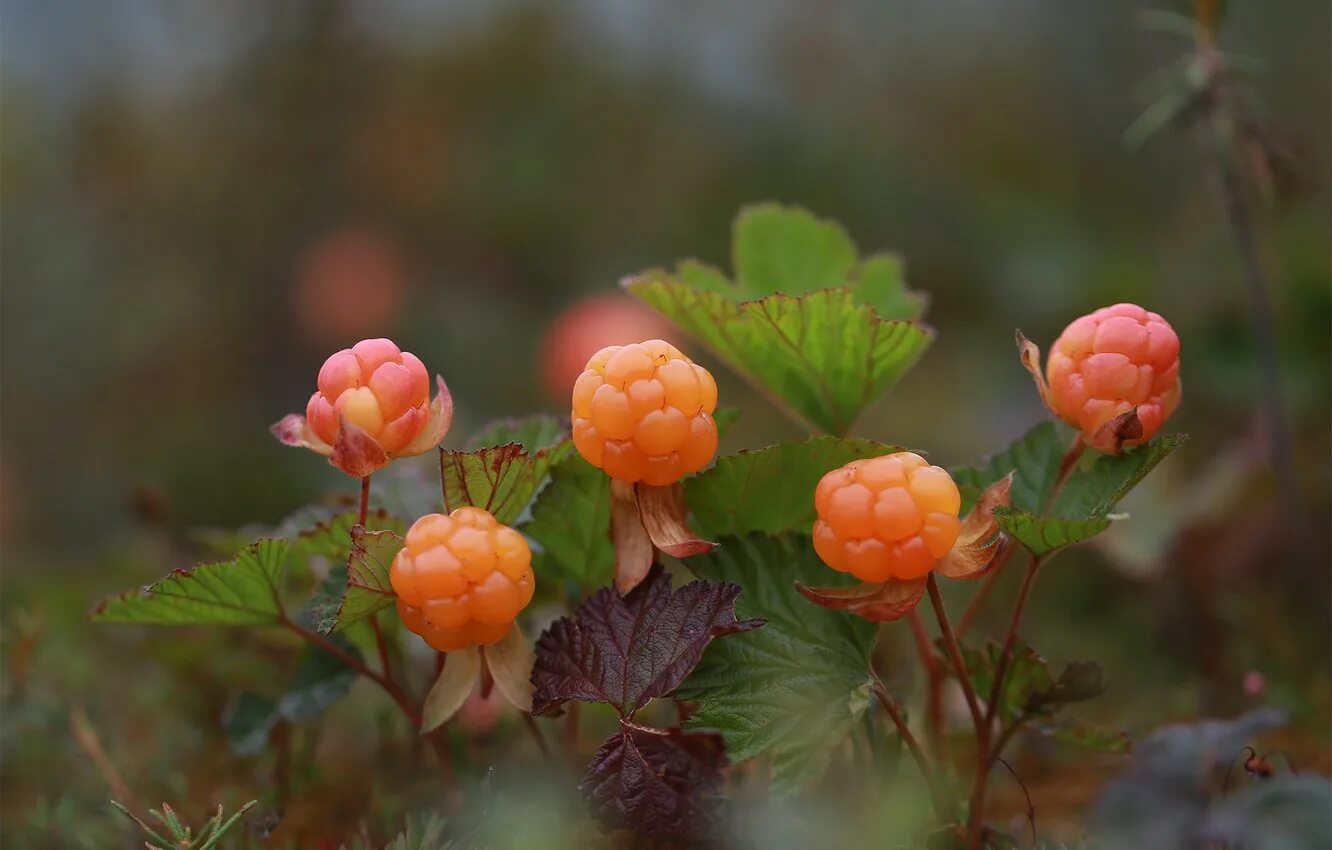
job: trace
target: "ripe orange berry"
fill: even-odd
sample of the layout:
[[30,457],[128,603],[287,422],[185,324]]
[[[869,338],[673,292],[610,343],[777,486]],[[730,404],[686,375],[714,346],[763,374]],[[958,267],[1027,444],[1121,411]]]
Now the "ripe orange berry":
[[666,486],[705,466],[716,453],[718,437],[712,414],[716,409],[717,389],[711,374],[664,340],[654,339],[643,343],[606,347],[594,355],[574,384],[572,404],[573,440],[581,456],[617,480]]
[[430,419],[429,376],[422,362],[411,353],[403,352],[389,339],[364,340],[329,357],[319,371],[316,390],[307,404],[307,421],[317,437],[329,445],[337,444],[343,418],[361,428],[390,455],[403,449],[422,432]]
[[1143,438],[1125,443],[1129,447],[1149,440],[1178,406],[1181,396],[1179,373],[1179,338],[1165,319],[1134,304],[1117,304],[1081,317],[1070,324],[1052,346],[1047,365],[1050,404],[1057,415],[1090,438],[1102,424],[1136,406],[1143,429]]
[[870,459],[856,460],[823,476],[815,492],[817,519],[813,528],[813,543],[818,556],[833,569],[850,573],[865,582],[878,582],[890,579],[910,580],[926,576],[955,543],[959,533],[960,494],[950,475],[940,467],[928,465],[924,458],[910,452],[899,452]]
[[390,582],[397,597],[397,608],[404,625],[438,651],[449,651],[473,644],[491,644],[505,637],[517,616],[531,601],[535,585],[529,546],[519,531],[498,523],[487,510],[464,506],[447,515],[431,514],[418,519],[407,532],[404,545],[390,566]]

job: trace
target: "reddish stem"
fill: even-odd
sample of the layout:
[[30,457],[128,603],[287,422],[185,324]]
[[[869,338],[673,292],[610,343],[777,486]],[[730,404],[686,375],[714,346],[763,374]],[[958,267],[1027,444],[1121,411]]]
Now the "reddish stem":
[[927,588],[940,628],[946,652],[953,666],[964,694],[970,714],[977,731],[978,738],[982,736],[982,716],[978,701],[963,659],[958,641],[950,623],[946,608],[942,599],[935,576],[930,572],[927,582]]
[[414,727],[419,728],[421,721],[419,713],[406,693],[398,683],[386,675],[376,672],[365,664],[362,660],[320,634],[305,629],[284,616],[278,623],[332,655],[351,669],[379,684],[395,701]]
[[938,757],[941,753],[942,739],[941,735],[943,707],[942,702],[942,692],[944,677],[918,609],[913,608],[908,617],[918,652],[927,674],[928,695],[926,724],[927,734],[932,752]]
[[371,479],[368,475],[360,479],[360,496],[358,520],[359,525],[364,526],[367,520],[368,512],[370,485]]

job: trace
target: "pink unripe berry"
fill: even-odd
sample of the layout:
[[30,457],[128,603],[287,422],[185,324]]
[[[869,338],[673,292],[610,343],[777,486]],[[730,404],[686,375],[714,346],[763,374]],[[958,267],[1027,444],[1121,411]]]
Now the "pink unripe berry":
[[1135,407],[1142,427],[1142,437],[1125,442],[1128,447],[1150,440],[1180,403],[1179,338],[1164,317],[1127,302],[1104,308],[1072,321],[1052,346],[1047,365],[1050,404],[1056,414],[1090,438],[1103,424]]
[[420,360],[411,353],[403,352],[389,339],[367,339],[330,356],[319,371],[316,391],[309,400],[306,411],[307,420],[315,435],[330,446],[337,443],[343,419],[361,429],[390,454],[400,451],[421,433],[430,418],[430,385],[428,373]]

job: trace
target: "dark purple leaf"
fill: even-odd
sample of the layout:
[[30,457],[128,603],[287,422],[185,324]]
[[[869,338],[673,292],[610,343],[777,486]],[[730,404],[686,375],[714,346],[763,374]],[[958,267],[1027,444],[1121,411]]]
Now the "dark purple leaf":
[[550,714],[569,700],[609,703],[625,718],[629,718],[650,700],[667,695],[676,688],[695,667],[708,643],[715,637],[760,627],[763,619],[737,621],[733,605],[741,589],[737,585],[694,581],[672,592],[670,579],[658,564],[635,589],[622,597],[612,588],[602,588],[586,600],[572,616],[558,619],[538,640],[532,680],[535,687],[533,714]]
[[721,736],[711,733],[686,733],[679,729],[654,729],[622,722],[622,731],[608,739],[597,751],[580,786],[595,817],[609,828],[629,828],[649,838],[699,840],[710,831],[718,801],[716,794],[726,760]]

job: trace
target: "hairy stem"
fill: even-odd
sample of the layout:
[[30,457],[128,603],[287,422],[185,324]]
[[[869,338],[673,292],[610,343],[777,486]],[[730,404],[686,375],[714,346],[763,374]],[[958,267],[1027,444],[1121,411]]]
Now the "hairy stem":
[[963,691],[979,739],[983,739],[982,724],[985,722],[955,634],[950,623],[947,611],[941,596],[935,576],[932,572],[928,576],[927,587],[930,598],[940,629],[945,649]]

